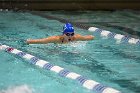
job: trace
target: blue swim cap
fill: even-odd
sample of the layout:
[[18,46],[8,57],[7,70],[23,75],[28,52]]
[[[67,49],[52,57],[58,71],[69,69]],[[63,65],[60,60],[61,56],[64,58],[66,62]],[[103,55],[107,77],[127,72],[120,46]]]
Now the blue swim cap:
[[72,25],[73,24],[67,23],[63,26],[63,34],[69,32],[74,32],[74,29]]

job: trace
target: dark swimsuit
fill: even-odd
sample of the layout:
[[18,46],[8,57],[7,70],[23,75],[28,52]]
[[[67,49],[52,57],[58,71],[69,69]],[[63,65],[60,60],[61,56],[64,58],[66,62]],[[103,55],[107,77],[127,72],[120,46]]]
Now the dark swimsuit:
[[[62,40],[62,43],[64,43],[64,37]],[[69,42],[73,40],[69,39],[68,39]]]

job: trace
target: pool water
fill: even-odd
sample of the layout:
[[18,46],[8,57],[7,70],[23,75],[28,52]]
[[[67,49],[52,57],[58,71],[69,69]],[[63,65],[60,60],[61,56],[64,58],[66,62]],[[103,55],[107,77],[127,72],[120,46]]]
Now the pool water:
[[70,12],[68,11],[54,11],[44,13],[47,14],[61,18],[63,18],[74,22],[78,22],[86,25],[96,26],[96,27],[108,30],[114,32],[122,34],[126,34],[131,35],[135,37],[140,37],[140,22],[137,20],[140,20],[140,11],[128,10],[120,10],[122,11],[116,10],[118,11],[83,11],[85,12],[81,11]]
[[[135,45],[127,44],[120,44],[114,40],[110,40],[105,38],[101,38],[98,34],[94,34],[85,30],[80,29],[75,27],[75,32],[84,35],[91,35],[89,34],[95,35],[95,40],[89,41],[80,41],[67,44],[34,44],[29,45],[25,44],[24,40],[29,39],[43,38],[54,35],[61,35],[62,31],[62,28],[64,24],[56,20],[49,20],[36,15],[33,15],[29,13],[18,12],[14,12],[10,11],[8,12],[2,11],[4,12],[0,12],[0,39],[1,39],[0,43],[8,45],[28,53],[47,61],[52,64],[60,66],[69,70],[75,72],[88,78],[96,81],[107,86],[114,88],[124,93],[139,93],[140,81],[140,67],[139,69],[140,63],[140,47]],[[41,69],[30,64],[25,60],[16,56],[0,50],[0,58],[1,56],[0,65],[0,74],[1,72],[0,81],[0,93],[4,91],[7,93],[13,93],[13,91],[19,91],[23,93],[96,93],[86,89],[81,86],[73,80],[62,77],[55,73]],[[85,17],[88,15],[84,15]]]

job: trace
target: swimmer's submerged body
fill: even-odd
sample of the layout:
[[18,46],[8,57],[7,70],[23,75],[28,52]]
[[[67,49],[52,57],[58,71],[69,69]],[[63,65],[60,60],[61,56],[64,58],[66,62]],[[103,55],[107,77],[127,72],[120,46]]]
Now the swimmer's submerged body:
[[40,44],[55,43],[61,43],[62,44],[74,41],[82,41],[93,40],[94,38],[94,36],[90,35],[83,36],[79,34],[75,34],[74,31],[74,30],[73,26],[69,23],[68,23],[64,25],[63,30],[63,34],[59,36],[51,36],[47,38],[39,39],[35,39],[31,40],[33,39],[28,39],[26,42],[29,44]]

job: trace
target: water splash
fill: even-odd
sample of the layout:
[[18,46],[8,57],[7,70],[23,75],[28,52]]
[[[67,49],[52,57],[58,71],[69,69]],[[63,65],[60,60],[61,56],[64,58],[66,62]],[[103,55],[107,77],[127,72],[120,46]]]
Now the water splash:
[[19,86],[12,86],[11,88],[11,86],[4,90],[0,90],[0,93],[33,93],[33,89],[32,89],[27,85],[21,85]]

